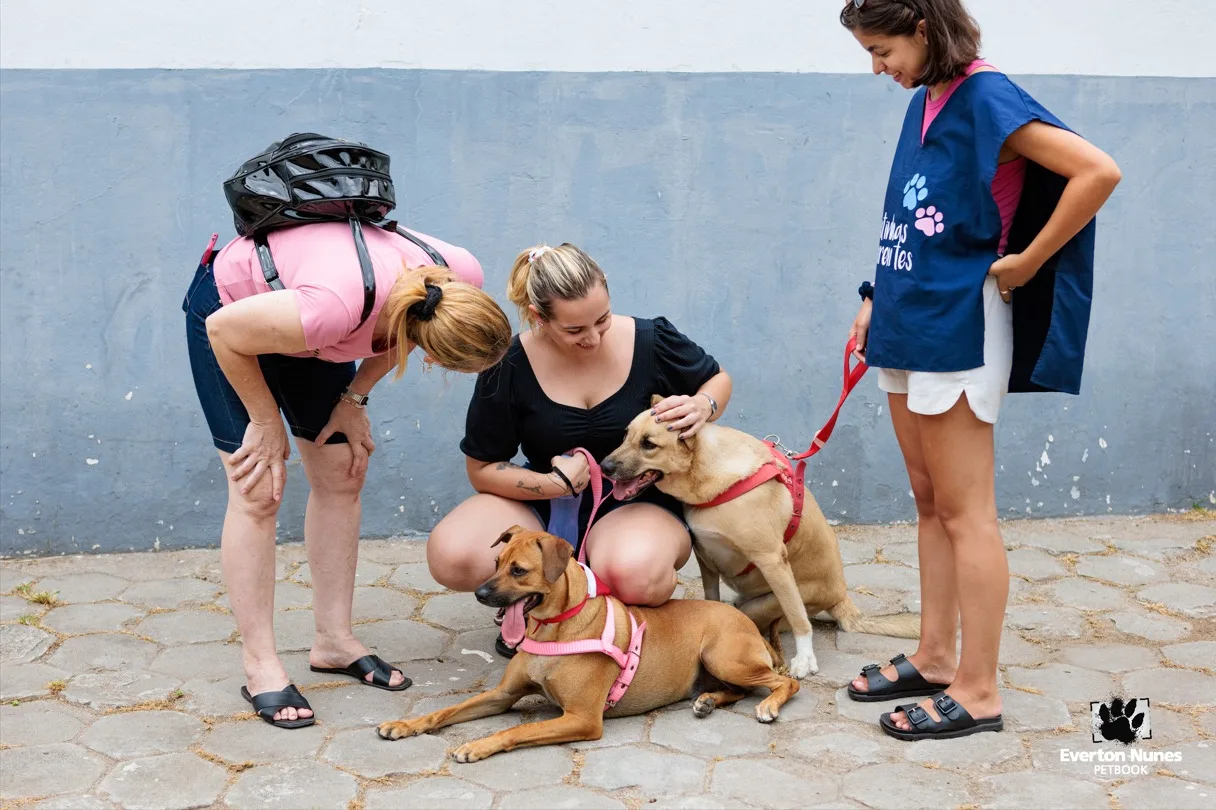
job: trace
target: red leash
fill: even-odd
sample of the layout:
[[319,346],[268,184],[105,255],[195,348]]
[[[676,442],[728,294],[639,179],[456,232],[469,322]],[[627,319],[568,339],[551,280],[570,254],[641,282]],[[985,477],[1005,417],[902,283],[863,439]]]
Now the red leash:
[[[850,362],[856,347],[856,338],[850,338],[845,348],[842,392],[835,408],[827,422],[815,435],[808,449],[800,455],[779,449],[776,443],[766,441],[774,458],[760,467],[755,473],[731,486],[710,501],[694,505],[701,508],[716,506],[734,499],[776,477],[787,487],[793,502],[793,511],[782,541],[788,543],[796,533],[800,523],[805,495],[804,483],[806,460],[818,453],[825,445],[832,434],[844,402],[868,369],[867,365],[859,360],[855,366]],[[735,576],[743,576],[755,569],[754,564],[750,564]],[[791,462],[798,463],[791,467]]]

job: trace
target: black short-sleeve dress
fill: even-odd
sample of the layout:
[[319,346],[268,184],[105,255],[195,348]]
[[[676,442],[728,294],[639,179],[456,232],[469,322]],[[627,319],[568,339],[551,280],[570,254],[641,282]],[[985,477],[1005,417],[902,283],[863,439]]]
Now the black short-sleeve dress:
[[[501,363],[479,375],[466,417],[466,434],[459,447],[466,456],[485,462],[511,461],[521,449],[530,469],[547,474],[551,469],[550,459],[582,446],[600,461],[621,444],[630,420],[650,406],[651,396],[692,395],[721,369],[715,359],[673,326],[666,318],[635,319],[635,338],[632,365],[625,384],[614,393],[591,409],[556,403],[544,394],[517,335]],[[681,503],[651,487],[633,501],[655,503],[683,520]],[[549,501],[540,500],[525,502],[535,509],[544,526],[548,523]],[[582,498],[579,533],[583,534],[593,501],[590,496]],[[601,508],[596,519],[624,504],[611,498]]]

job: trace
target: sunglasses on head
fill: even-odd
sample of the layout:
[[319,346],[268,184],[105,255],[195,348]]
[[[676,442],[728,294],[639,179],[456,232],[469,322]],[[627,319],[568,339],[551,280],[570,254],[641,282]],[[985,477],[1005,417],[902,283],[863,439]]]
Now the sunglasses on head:
[[861,9],[864,4],[866,0],[852,0],[853,6],[857,9]]

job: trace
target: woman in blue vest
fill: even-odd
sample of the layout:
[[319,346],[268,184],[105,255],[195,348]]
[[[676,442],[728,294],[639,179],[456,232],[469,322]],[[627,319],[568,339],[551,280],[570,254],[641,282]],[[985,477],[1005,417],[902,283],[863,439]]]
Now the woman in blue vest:
[[[1092,286],[1095,216],[1121,178],[1114,160],[1073,132],[1014,83],[978,57],[980,31],[960,0],[848,0],[839,19],[871,56],[873,69],[914,92],[897,146],[885,200],[875,282],[861,285],[862,306],[852,329],[860,358],[878,369],[880,388],[888,393],[891,415],[917,504],[922,610],[920,646],[912,656],[898,656],[887,666],[869,665],[849,687],[850,698],[863,701],[930,696],[880,716],[882,730],[899,739],[954,737],[1003,728],[997,682],[999,644],[1008,593],[1008,569],[995,502],[993,428],[1003,395],[1012,391],[1079,392]],[[956,656],[956,629],[961,615],[962,655]]]

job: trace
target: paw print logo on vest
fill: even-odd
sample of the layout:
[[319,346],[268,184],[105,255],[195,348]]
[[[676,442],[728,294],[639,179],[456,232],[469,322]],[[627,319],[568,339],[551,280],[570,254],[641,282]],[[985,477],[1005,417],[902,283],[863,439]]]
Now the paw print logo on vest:
[[904,188],[903,204],[909,210],[913,210],[919,201],[923,201],[928,194],[928,189],[925,188],[926,184],[926,178],[917,173],[907,182]]
[[943,214],[933,206],[929,206],[925,208],[916,209],[916,216],[915,227],[927,236],[932,236],[937,233],[941,233],[944,229],[943,218]]

